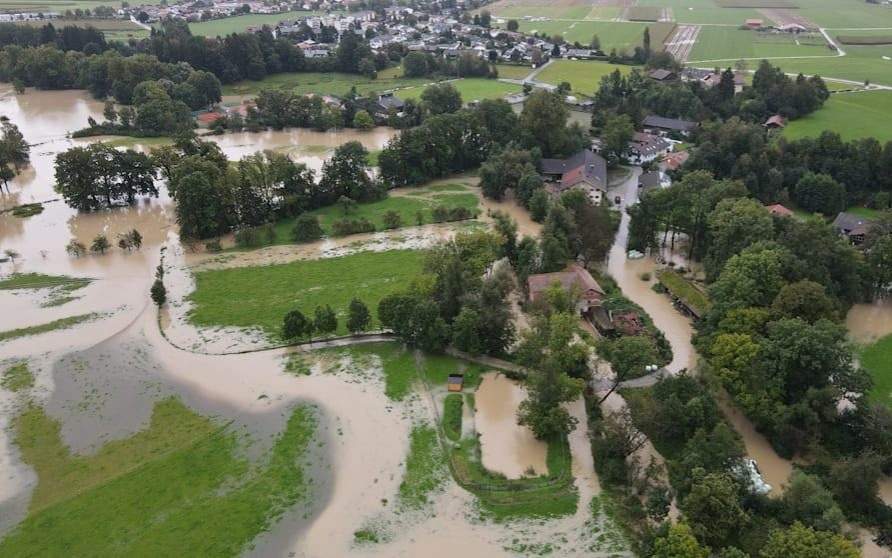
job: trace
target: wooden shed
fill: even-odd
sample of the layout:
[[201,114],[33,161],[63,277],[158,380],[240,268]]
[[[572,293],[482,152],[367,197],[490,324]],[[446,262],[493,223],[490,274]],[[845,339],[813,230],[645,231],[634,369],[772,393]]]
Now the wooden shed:
[[463,374],[450,374],[447,379],[448,392],[461,392],[463,388]]

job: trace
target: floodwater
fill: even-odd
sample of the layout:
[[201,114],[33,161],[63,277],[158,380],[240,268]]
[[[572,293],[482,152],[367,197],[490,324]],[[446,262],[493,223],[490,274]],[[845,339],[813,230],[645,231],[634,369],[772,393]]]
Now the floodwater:
[[870,344],[887,335],[892,334],[892,299],[888,297],[869,304],[855,304],[849,311],[846,317],[846,325],[851,339],[857,344]]
[[[608,270],[621,287],[625,295],[648,312],[657,328],[664,333],[673,350],[673,361],[665,368],[673,374],[685,369],[694,370],[697,360],[697,354],[691,342],[693,327],[690,320],[675,309],[667,296],[655,292],[650,288],[654,281],[652,272],[658,267],[651,257],[630,261],[626,256],[629,216],[624,211],[615,243],[609,255]],[[751,422],[735,407],[723,401],[718,401],[725,415],[742,437],[748,454],[756,460],[763,477],[772,486],[774,494],[778,494],[792,470],[792,463],[776,454],[765,437],[757,432]],[[637,201],[637,170],[615,191],[622,196],[624,207]],[[641,274],[646,272],[652,274],[649,281],[640,280]]]
[[520,403],[528,397],[525,389],[517,382],[499,373],[491,372],[482,375],[482,381],[475,394],[475,427],[480,436],[482,464],[488,469],[514,479],[533,474],[538,475],[547,473],[546,457],[547,444],[536,439],[530,429],[517,423],[517,413]]

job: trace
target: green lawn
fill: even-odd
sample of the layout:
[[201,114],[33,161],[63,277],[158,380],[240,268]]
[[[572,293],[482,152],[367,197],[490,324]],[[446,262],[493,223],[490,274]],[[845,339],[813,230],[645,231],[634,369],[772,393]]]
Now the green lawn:
[[222,36],[245,31],[249,27],[259,27],[263,25],[273,26],[281,21],[292,20],[303,17],[320,14],[322,12],[300,11],[291,11],[277,14],[250,14],[206,21],[189,24],[189,28],[193,35],[202,36]]
[[557,85],[564,81],[569,82],[574,93],[591,96],[599,88],[601,79],[617,70],[624,74],[630,73],[634,66],[610,64],[606,62],[591,61],[555,60],[537,76],[537,80]]
[[422,86],[432,82],[431,78],[402,78],[402,68],[394,67],[379,72],[376,79],[370,79],[361,75],[334,72],[330,73],[304,72],[275,74],[259,81],[248,80],[224,86],[223,95],[243,95],[256,94],[263,89],[272,89],[289,90],[301,94],[315,93],[319,94],[346,95],[354,85],[360,95],[406,87]]
[[821,109],[803,118],[790,122],[784,131],[784,135],[789,138],[815,137],[825,130],[831,130],[838,133],[846,140],[868,137],[874,137],[883,143],[892,139],[892,91],[866,91],[854,93],[842,93],[831,95]]
[[528,21],[520,20],[519,29],[524,32],[533,33],[531,32],[545,33],[550,36],[561,35],[569,42],[577,41],[587,45],[595,34],[599,37],[602,49],[608,52],[615,48],[618,52],[624,50],[630,53],[636,46],[640,46],[643,38],[643,33],[648,24],[643,22],[582,21]]
[[[484,78],[463,78],[449,83],[458,90],[462,97],[463,102],[467,103],[475,100],[494,99],[499,99],[509,94],[522,92],[522,86]],[[419,98],[427,86],[420,85],[398,91],[398,97],[405,99],[415,99]]]
[[868,371],[873,380],[873,385],[870,394],[874,400],[883,404],[892,409],[892,335],[889,335],[862,349],[859,356],[862,367]]
[[59,306],[77,298],[73,293],[91,283],[92,279],[86,278],[75,278],[64,276],[54,276],[37,273],[29,273],[27,274],[13,274],[0,280],[0,290],[13,290],[50,289],[48,296],[42,303],[42,307]]
[[256,464],[244,460],[239,437],[206,418],[195,414],[176,399],[157,402],[148,428],[126,439],[108,442],[95,454],[73,456],[61,438],[61,424],[48,416],[40,407],[30,406],[14,422],[15,440],[24,461],[35,470],[38,479],[27,518],[0,542],[0,556],[237,556],[286,509],[309,500],[309,484],[303,466],[315,432],[316,416],[312,406],[297,406],[269,453]]
[[[189,298],[195,306],[189,317],[192,323],[201,326],[233,326],[247,328],[257,327],[274,339],[278,339],[284,315],[290,310],[298,309],[311,316],[316,306],[328,304],[337,312],[339,324],[338,334],[346,334],[345,321],[350,300],[355,297],[362,299],[375,315],[380,298],[405,288],[422,269],[424,252],[411,250],[394,250],[382,252],[362,252],[347,256],[264,266],[232,268],[202,271],[195,274],[196,288]],[[370,326],[374,329],[380,326],[375,318]]]

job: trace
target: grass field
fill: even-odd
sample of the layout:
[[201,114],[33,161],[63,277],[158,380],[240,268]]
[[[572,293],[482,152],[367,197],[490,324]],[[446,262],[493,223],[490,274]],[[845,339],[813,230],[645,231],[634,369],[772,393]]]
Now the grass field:
[[[595,34],[599,37],[602,49],[608,52],[615,48],[618,52],[625,50],[630,52],[637,46],[641,45],[644,30],[648,24],[643,22],[574,21],[573,21],[519,21],[520,31],[546,33],[551,36],[560,35],[570,42],[578,41],[587,45]],[[652,44],[657,44],[655,40]]]
[[848,35],[838,35],[837,40],[841,43],[847,45],[888,45],[892,44],[892,35],[860,35],[850,34]]
[[868,79],[872,83],[892,86],[892,44],[881,46],[845,46],[847,55],[843,57],[825,57],[813,59],[802,59],[778,60],[774,63],[780,66],[785,72],[794,73],[802,72],[808,75],[817,74],[823,76],[851,80],[861,83]]
[[263,25],[273,26],[280,22],[318,14],[321,12],[301,11],[292,11],[275,14],[251,14],[193,23],[189,23],[189,28],[193,35],[206,36],[221,36],[244,31],[249,27],[259,27]]
[[2,342],[17,338],[45,333],[52,331],[66,329],[73,327],[81,323],[90,321],[101,316],[97,313],[88,313],[59,319],[42,324],[0,332],[0,342]]
[[[340,205],[333,205],[308,212],[318,217],[323,231],[328,235],[332,235],[334,222],[345,218],[354,219],[366,219],[372,222],[377,230],[385,230],[384,215],[391,211],[397,212],[401,219],[401,227],[418,226],[418,213],[421,212],[422,224],[432,223],[432,209],[437,206],[443,206],[449,208],[464,207],[476,213],[479,200],[473,193],[442,192],[431,192],[422,188],[415,195],[391,196],[379,201],[359,204],[346,215]],[[274,226],[275,237],[270,244],[293,244],[292,231],[296,219],[278,220]]]
[[862,367],[868,371],[873,380],[873,387],[870,393],[872,399],[892,409],[892,335],[889,335],[862,349],[859,356]]
[[747,18],[756,18],[765,19],[754,8],[722,8],[712,0],[639,0],[636,6],[656,6],[670,8],[675,19],[679,23],[741,25]]
[[256,94],[263,89],[290,90],[300,94],[314,93],[319,94],[344,95],[349,92],[352,86],[356,86],[358,93],[362,95],[399,88],[423,86],[431,82],[429,78],[402,78],[402,68],[394,67],[379,72],[376,80],[354,74],[305,72],[276,74],[259,81],[244,81],[224,86],[223,95],[245,95]]
[[31,388],[34,383],[34,379],[26,361],[22,361],[15,364],[7,366],[0,377],[0,388],[13,392],[17,392]]
[[438,439],[437,432],[434,428],[424,425],[417,425],[411,430],[409,454],[406,459],[406,467],[403,479],[399,487],[399,503],[409,509],[419,509],[428,503],[429,496],[443,486],[448,478],[448,469],[443,451]]
[[799,7],[797,12],[820,26],[830,28],[863,28],[892,27],[892,7],[864,2],[857,0],[794,0]]
[[794,9],[798,7],[797,2],[790,0],[714,0],[717,5],[724,8],[779,8]]
[[[350,300],[355,297],[361,298],[374,314],[380,299],[405,287],[421,271],[424,252],[411,250],[396,250],[381,252],[362,252],[347,256],[256,267],[247,267],[200,271],[195,275],[196,289],[189,297],[194,306],[189,318],[192,323],[202,326],[233,326],[245,328],[259,328],[273,339],[279,339],[283,317],[289,310],[298,309],[311,316],[315,307],[329,305],[336,311],[338,318],[338,334],[345,334],[347,310]],[[371,329],[379,327],[377,319],[372,319]]]
[[[144,29],[129,20],[119,19],[95,19],[91,18],[75,19],[61,18],[63,19],[41,20],[33,20],[13,22],[19,25],[24,25],[34,27],[41,27],[49,23],[58,29],[69,26],[76,27],[93,27],[101,31],[136,31]],[[5,5],[1,1],[0,6]]]
[[682,300],[692,308],[696,310],[701,317],[710,309],[711,303],[707,295],[692,284],[678,273],[671,270],[663,270],[658,273],[658,279],[668,290],[673,295]]
[[[797,56],[824,56],[832,59],[836,55],[828,49],[825,40],[818,34],[797,39],[789,35],[771,35],[725,27],[707,27],[702,27],[690,56],[690,61],[709,60],[734,60],[742,58],[763,58]],[[753,60],[753,67],[758,63]]]
[[497,64],[496,67],[500,78],[517,79],[523,79],[533,71],[533,68],[527,65]]
[[[463,78],[449,83],[461,93],[463,102],[467,103],[475,100],[494,99],[499,99],[509,94],[522,92],[522,86],[503,82],[492,79],[480,78]],[[398,97],[405,99],[415,99],[419,98],[427,86],[417,86],[399,90]],[[531,71],[527,70],[524,76]]]
[[463,393],[450,393],[445,397],[442,419],[442,425],[445,435],[451,440],[456,442],[461,438],[462,427]]
[[[55,12],[62,14],[68,10],[72,11],[78,8],[83,9],[92,9],[99,6],[108,6],[120,8],[121,4],[120,0],[4,0],[0,2],[0,12],[11,12],[15,13],[28,12]],[[158,4],[161,0],[144,0],[143,4]]]
[[627,11],[627,18],[631,21],[648,21],[655,22],[659,20],[662,14],[663,10],[662,8],[655,6],[632,6]]
[[537,76],[537,80],[554,84],[559,84],[564,81],[570,82],[573,93],[591,96],[598,88],[603,77],[617,70],[624,74],[629,74],[634,67],[625,65],[616,65],[598,61],[585,61],[555,60]]
[[784,131],[784,135],[789,138],[815,137],[825,130],[835,131],[847,140],[866,137],[874,137],[883,143],[892,139],[892,91],[867,91],[855,93],[842,93],[831,95],[821,109],[803,118],[790,122]]
[[28,517],[0,542],[0,556],[237,556],[287,508],[309,499],[309,483],[302,468],[315,433],[316,415],[310,406],[297,406],[269,453],[256,464],[242,458],[239,438],[206,417],[198,416],[174,398],[156,403],[149,427],[129,438],[108,442],[95,454],[73,456],[61,438],[61,423],[51,418],[38,406],[29,406],[14,422],[15,440],[26,463],[35,470],[38,480],[31,499]]

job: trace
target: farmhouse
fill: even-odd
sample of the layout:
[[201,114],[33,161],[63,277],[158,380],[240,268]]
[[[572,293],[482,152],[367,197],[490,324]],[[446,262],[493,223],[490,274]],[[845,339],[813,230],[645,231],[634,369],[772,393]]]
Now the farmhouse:
[[777,114],[768,118],[763,125],[765,128],[772,129],[781,129],[786,126],[786,122],[783,116]]
[[546,189],[550,194],[557,196],[568,190],[577,189],[584,191],[595,204],[600,204],[606,191],[607,179],[607,165],[604,158],[590,150],[585,149],[566,159],[541,159],[540,164],[540,172],[547,183]]
[[684,136],[688,135],[700,125],[696,122],[671,118],[667,118],[655,115],[648,115],[643,121],[642,125],[645,132],[659,135],[678,134]]
[[840,212],[832,223],[832,227],[841,235],[849,239],[851,243],[857,246],[863,243],[867,232],[872,222],[871,219],[864,218],[848,212]]
[[763,27],[764,23],[762,19],[747,19],[745,22],[745,27],[752,29],[759,29]]
[[576,307],[580,313],[585,313],[594,308],[600,306],[605,295],[604,291],[587,270],[577,264],[571,264],[565,271],[532,275],[527,279],[529,298],[530,302],[534,303],[541,299],[546,289],[557,283],[566,291],[577,291],[579,295],[579,301]]
[[675,80],[677,78],[677,74],[669,70],[663,69],[657,69],[649,71],[648,75],[651,79],[662,82],[666,82]]
[[793,216],[793,212],[781,204],[774,204],[772,205],[767,205],[766,209],[773,215],[781,217],[788,217]]

